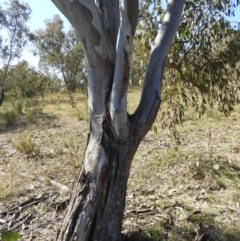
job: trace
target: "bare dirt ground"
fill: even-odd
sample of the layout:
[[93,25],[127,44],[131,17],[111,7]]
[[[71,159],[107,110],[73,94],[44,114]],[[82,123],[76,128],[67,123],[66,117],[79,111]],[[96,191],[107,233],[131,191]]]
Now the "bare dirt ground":
[[[167,135],[161,127],[161,122],[155,121],[158,133],[150,131],[141,144],[136,154],[132,165],[127,196],[123,227],[122,231],[125,236],[125,240],[185,240],[240,241],[240,121],[239,106],[232,116],[227,118],[214,110],[209,112],[200,121],[191,110],[186,116],[186,120],[183,126],[178,126],[181,134],[181,145],[177,146]],[[45,101],[44,111],[40,118],[30,122],[25,116],[20,116],[17,122],[14,126],[6,128],[1,124],[0,129],[0,229],[7,228],[19,232],[23,237],[19,240],[26,241],[35,240],[39,241],[52,240],[58,228],[67,205],[71,197],[82,161],[87,140],[88,128],[86,109],[83,98],[76,97],[76,106],[66,97],[58,95]],[[135,93],[130,94],[130,103],[134,102],[130,109],[137,103]]]

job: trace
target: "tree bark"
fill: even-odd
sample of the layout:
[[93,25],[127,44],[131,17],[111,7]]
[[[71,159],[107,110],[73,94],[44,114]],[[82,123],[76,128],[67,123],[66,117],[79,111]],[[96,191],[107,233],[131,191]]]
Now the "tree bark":
[[152,46],[151,54],[146,73],[141,99],[137,109],[131,117],[127,112],[127,91],[134,37],[137,24],[138,12],[138,0],[123,0],[121,26],[117,47],[117,36],[119,20],[119,14],[113,14],[119,11],[119,1],[100,0],[96,1],[88,0],[52,0],[69,20],[77,32],[83,44],[88,64],[87,72],[88,80],[88,97],[90,132],[84,160],[77,183],[77,186],[56,239],[60,241],[120,241],[122,223],[127,185],[132,160],[141,141],[148,131],[155,119],[160,106],[161,87],[164,68],[167,55],[178,26],[185,0],[168,0],[168,5],[162,26]]
[[75,240],[82,241],[107,241],[120,241],[123,216],[125,204],[125,199],[128,179],[133,158],[141,141],[149,130],[156,117],[160,104],[160,99],[155,95],[155,104],[148,118],[147,123],[143,124],[139,123],[135,115],[128,116],[129,135],[124,141],[117,136],[111,123],[111,118],[108,111],[105,117],[99,116],[92,116],[90,123],[90,133],[84,160],[81,170],[76,189],[61,227],[56,240],[63,241],[71,241]]
[[[150,126],[144,128],[140,134],[137,127],[134,122],[134,116],[129,116],[128,122],[131,131],[127,141],[123,142],[119,141],[113,131],[109,124],[110,118],[109,116],[103,121],[101,129],[94,135],[90,134],[89,140],[84,162],[82,167],[80,176],[77,183],[77,187],[64,220],[62,227],[57,240],[78,240],[117,241],[121,240],[121,232],[123,215],[125,203],[126,188],[132,161],[135,153],[142,139],[144,134]],[[157,99],[155,115],[160,104]]]

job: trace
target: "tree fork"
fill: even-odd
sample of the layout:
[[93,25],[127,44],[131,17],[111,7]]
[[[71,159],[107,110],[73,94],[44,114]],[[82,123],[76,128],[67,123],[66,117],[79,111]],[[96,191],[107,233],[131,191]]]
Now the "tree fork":
[[57,238],[58,241],[121,241],[121,231],[127,184],[131,163],[142,138],[146,135],[155,119],[160,106],[161,90],[165,61],[180,20],[184,3],[184,0],[168,0],[168,5],[161,29],[160,29],[152,46],[151,54],[146,73],[140,103],[132,116],[127,115],[127,84],[129,76],[132,49],[138,15],[138,0],[123,0],[121,31],[119,35],[118,48],[116,48],[116,38],[118,30],[119,14],[113,14],[108,11],[119,12],[119,2],[104,0],[95,1],[89,0],[52,0],[55,4],[69,20],[77,32],[83,44],[88,63],[88,101],[90,121],[90,133],[84,160],[78,181],[76,190],[70,204]]
[[[85,158],[78,181],[76,190],[64,219],[62,227],[58,235],[57,240],[61,241],[66,240],[97,240],[101,241],[106,240],[116,241],[121,240],[121,233],[122,221],[125,203],[126,188],[130,170],[131,163],[135,153],[145,133],[147,132],[151,125],[147,127],[145,125],[143,132],[139,135],[134,122],[134,116],[129,116],[130,134],[128,140],[124,143],[116,139],[116,136],[108,122],[110,118],[108,117],[103,123],[101,132],[101,136],[95,145],[102,147],[105,153],[105,160],[101,160],[101,165],[97,165],[93,166],[93,170],[86,171],[86,166],[91,158],[91,153],[87,150]],[[90,137],[88,145],[92,146],[92,143],[96,141]],[[96,163],[99,163],[99,156],[96,156]],[[156,111],[158,109],[159,101],[157,101]],[[152,116],[153,121],[156,116]],[[94,153],[92,149],[90,150]]]

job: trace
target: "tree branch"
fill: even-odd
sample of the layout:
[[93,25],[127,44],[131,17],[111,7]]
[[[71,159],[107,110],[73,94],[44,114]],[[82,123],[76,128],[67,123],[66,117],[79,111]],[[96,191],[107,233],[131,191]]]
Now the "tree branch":
[[100,13],[94,1],[74,0],[51,0],[66,17],[70,22],[74,28],[77,32],[83,44],[89,66],[93,68],[100,65],[99,61],[102,62],[107,59],[112,60],[114,56],[114,51],[110,43],[110,41],[104,25],[103,24],[103,17]]
[[[183,9],[184,4],[185,0],[168,0],[167,10],[166,10],[161,28],[159,30],[151,49],[150,57],[145,76],[141,98],[140,102],[134,114],[135,121],[144,128],[146,124],[152,116],[152,115],[156,115],[159,108],[161,94],[161,90],[166,59],[173,39],[176,33],[179,24]],[[151,119],[154,121],[154,118]],[[150,126],[147,127],[150,128]]]
[[99,0],[97,4],[98,7],[100,12],[104,15],[104,21],[105,27],[108,33],[112,47],[116,50],[117,39],[118,35],[119,25],[120,20],[119,7],[119,0],[110,1],[108,0]]
[[104,23],[104,15],[99,12],[99,9],[95,3],[95,1],[81,0],[51,0],[67,18],[70,22],[78,34],[83,45],[87,61],[88,85],[89,113],[91,117],[98,117],[91,120],[98,120],[98,123],[91,123],[92,128],[93,127],[99,128],[104,118],[105,112],[105,101],[109,87],[113,74],[113,64],[115,61],[115,51],[112,46],[106,29]]
[[116,65],[113,84],[111,96],[110,101],[110,112],[112,124],[114,128],[115,132],[119,138],[124,139],[128,137],[127,109],[127,91],[129,79],[131,59],[133,47],[133,42],[135,34],[137,23],[139,9],[139,5],[138,0],[123,0],[122,19],[122,24],[121,29],[118,46],[117,55]]

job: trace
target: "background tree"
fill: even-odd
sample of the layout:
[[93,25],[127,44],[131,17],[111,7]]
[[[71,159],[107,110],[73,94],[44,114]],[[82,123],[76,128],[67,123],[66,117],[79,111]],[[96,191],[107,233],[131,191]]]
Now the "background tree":
[[38,30],[35,35],[34,42],[37,48],[40,59],[40,67],[46,71],[50,72],[54,72],[57,76],[61,75],[62,79],[65,84],[68,91],[73,91],[77,88],[82,86],[81,85],[86,79],[85,60],[83,51],[82,46],[77,36],[75,31],[72,29],[65,32],[64,29],[63,22],[60,18],[59,15],[55,15],[52,20],[46,20],[46,28]]
[[30,17],[31,10],[27,4],[18,0],[13,0],[5,3],[5,8],[0,8],[0,29],[1,33],[0,42],[0,55],[1,63],[2,67],[0,73],[0,105],[2,104],[4,96],[4,83],[8,73],[8,71],[14,59],[19,58],[25,46],[26,46],[29,34],[29,30],[26,25],[26,24]]
[[[176,123],[181,123],[184,119],[184,111],[185,107],[190,106],[194,107],[199,115],[203,115],[208,106],[211,108],[216,107],[226,115],[229,115],[235,105],[238,101],[239,81],[238,82],[239,70],[236,66],[240,59],[239,42],[239,31],[233,29],[233,26],[224,17],[224,15],[231,15],[235,6],[234,2],[208,1],[203,0],[201,1],[187,1],[182,19],[175,37],[167,60],[165,76],[165,81],[163,86],[161,120],[162,118],[163,128],[167,128],[179,144],[179,135],[176,129]],[[157,29],[162,25],[162,4],[158,1],[143,1],[140,11],[141,18],[137,33],[136,41],[137,49],[134,53],[134,58],[132,75],[133,83],[137,83],[139,79],[139,73],[143,74],[143,64],[150,54],[149,43],[153,42]]]
[[48,86],[49,80],[48,76],[45,75],[37,71],[34,67],[30,66],[29,66],[28,62],[24,61],[22,61],[17,64],[10,69],[8,75],[6,79],[5,86],[6,91],[11,95],[15,97],[15,99],[30,98],[37,96],[43,96],[44,93]]

